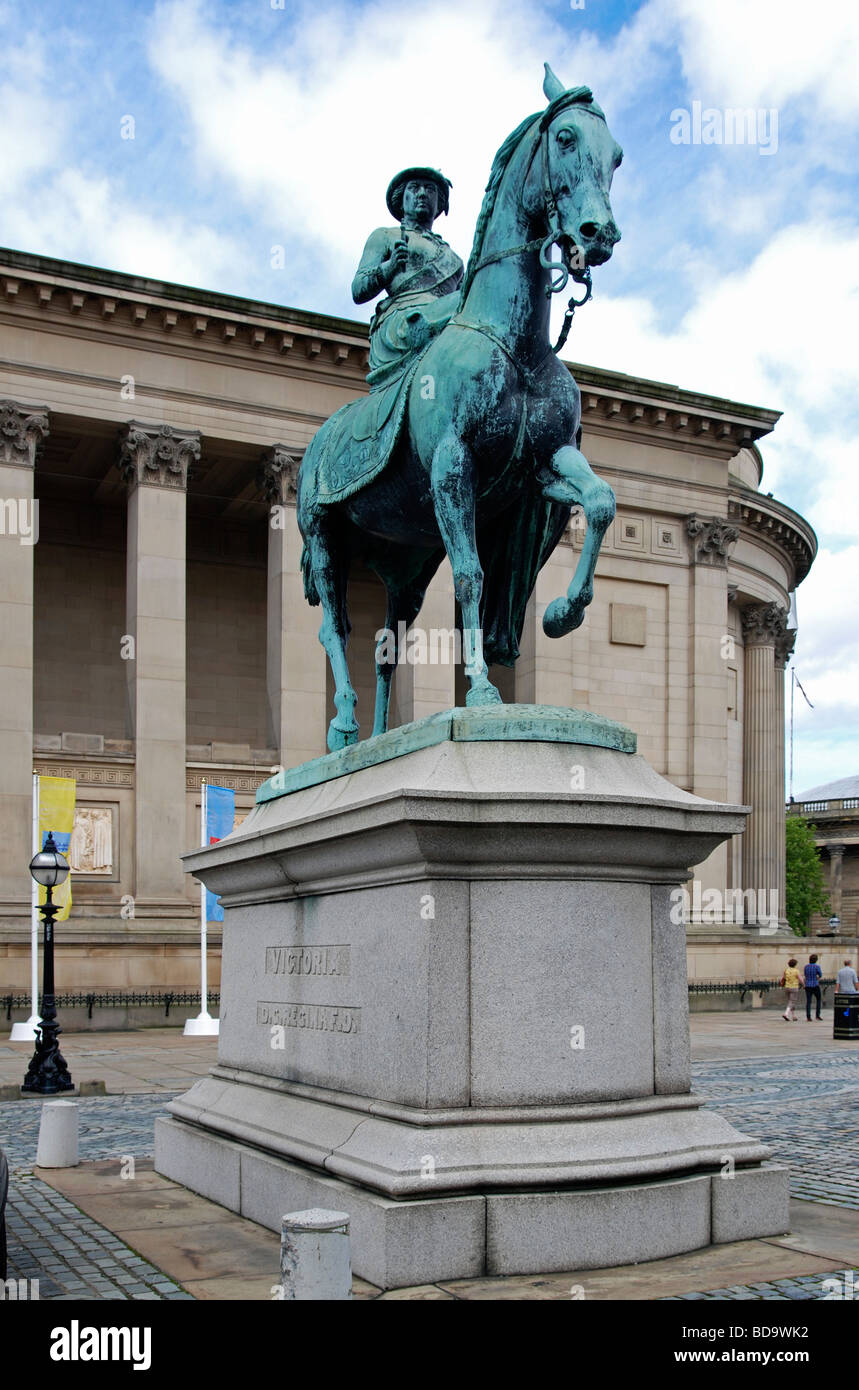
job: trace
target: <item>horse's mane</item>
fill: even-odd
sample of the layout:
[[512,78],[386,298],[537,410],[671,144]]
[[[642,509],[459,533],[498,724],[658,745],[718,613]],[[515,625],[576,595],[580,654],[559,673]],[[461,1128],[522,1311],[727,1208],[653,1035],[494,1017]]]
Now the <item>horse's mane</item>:
[[[458,309],[462,309],[475,272],[480,262],[486,233],[495,205],[502,178],[514,153],[532,125],[553,113],[555,107],[562,105],[559,100],[551,103],[545,112],[539,112],[524,119],[506,139],[495,155],[477,223],[471,252],[462,285]],[[605,120],[604,114],[594,101],[591,90],[586,87],[578,87],[563,94],[563,104],[581,104]]]
[[521,140],[532,125],[539,121],[543,113],[539,112],[526,118],[520,124],[507,138],[497,152],[494,158],[481,209],[477,220],[472,248],[462,286],[458,309],[462,308],[474,274],[480,261],[486,233],[494,208],[501,182],[508,165]]

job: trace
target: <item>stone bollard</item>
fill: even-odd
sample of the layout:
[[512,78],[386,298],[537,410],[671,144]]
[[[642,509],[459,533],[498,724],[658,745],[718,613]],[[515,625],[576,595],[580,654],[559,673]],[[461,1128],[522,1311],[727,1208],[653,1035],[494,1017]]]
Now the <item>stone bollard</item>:
[[349,1231],[349,1217],[346,1213],[316,1208],[287,1214],[282,1219],[281,1256],[281,1296],[283,1300],[322,1301],[350,1300],[352,1282]]
[[65,1099],[42,1103],[36,1165],[45,1168],[58,1168],[76,1166],[79,1162],[78,1149],[79,1131],[77,1103]]

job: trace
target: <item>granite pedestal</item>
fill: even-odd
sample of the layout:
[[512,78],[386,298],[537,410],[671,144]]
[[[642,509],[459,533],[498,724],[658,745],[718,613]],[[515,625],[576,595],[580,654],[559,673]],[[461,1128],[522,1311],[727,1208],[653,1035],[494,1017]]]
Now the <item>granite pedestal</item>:
[[450,711],[284,773],[261,789],[257,806],[236,834],[184,856],[186,867],[222,897],[225,908],[219,1059],[211,1074],[170,1105],[156,1125],[157,1171],[276,1231],[288,1210],[330,1207],[350,1214],[354,1272],[385,1288],[468,1276],[590,1268],[667,1256],[718,1241],[782,1233],[787,1229],[787,1172],[766,1163],[769,1153],[691,1095],[684,927],[671,922],[670,894],[717,845],[744,827],[745,811],[696,798],[665,781],[635,751],[634,735],[617,724],[579,711],[515,705]]

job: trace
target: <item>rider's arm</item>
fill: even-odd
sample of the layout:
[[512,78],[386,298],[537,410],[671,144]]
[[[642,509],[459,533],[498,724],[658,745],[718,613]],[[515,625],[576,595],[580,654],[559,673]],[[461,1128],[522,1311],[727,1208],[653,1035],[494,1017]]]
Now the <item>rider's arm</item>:
[[391,256],[392,245],[398,237],[395,230],[384,228],[379,228],[371,234],[367,242],[359,265],[352,283],[352,294],[354,302],[358,304],[364,303],[374,298],[386,288],[394,272]]

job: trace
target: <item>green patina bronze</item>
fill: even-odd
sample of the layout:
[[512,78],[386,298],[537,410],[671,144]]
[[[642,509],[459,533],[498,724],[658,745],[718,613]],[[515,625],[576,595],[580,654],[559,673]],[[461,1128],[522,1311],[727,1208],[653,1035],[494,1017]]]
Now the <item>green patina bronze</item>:
[[[324,609],[320,637],[332,664],[336,713],[329,726],[328,745],[333,752],[357,742],[356,696],[348,673],[346,587],[351,564],[362,562],[379,576],[388,591],[384,632],[399,635],[415,621],[431,578],[447,553],[462,617],[469,707],[497,704],[501,697],[488,677],[488,663],[515,664],[526,606],[539,572],[564,533],[573,505],[583,508],[587,534],[569,589],[547,606],[542,625],[549,636],[560,637],[580,626],[593,595],[593,576],[600,545],[615,512],[614,493],[593,471],[581,452],[579,389],[548,341],[551,296],[572,278],[590,293],[590,268],[608,260],[619,237],[608,195],[621,153],[589,88],[565,89],[546,64],[546,109],[525,119],[501,146],[494,160],[467,268],[432,227],[440,211],[446,211],[451,183],[438,170],[422,166],[401,171],[388,186],[387,207],[399,226],[378,228],[368,239],[352,288],[357,303],[386,292],[372,319],[368,397],[338,410],[313,437],[302,462],[298,484],[298,521],[305,543],[302,564],[306,598]],[[400,652],[387,638],[378,645],[374,736],[387,730],[390,685]]]
[[256,802],[263,803],[419,750],[446,742],[537,741],[585,745],[634,754],[637,748],[636,735],[620,723],[588,711],[548,706],[511,704],[502,706],[493,705],[480,708],[455,708],[400,727],[278,773],[258,788]]

